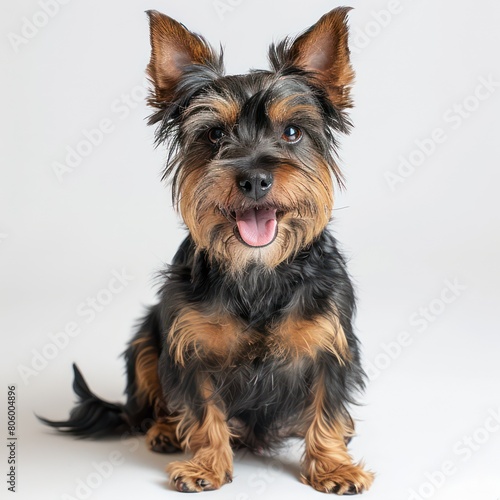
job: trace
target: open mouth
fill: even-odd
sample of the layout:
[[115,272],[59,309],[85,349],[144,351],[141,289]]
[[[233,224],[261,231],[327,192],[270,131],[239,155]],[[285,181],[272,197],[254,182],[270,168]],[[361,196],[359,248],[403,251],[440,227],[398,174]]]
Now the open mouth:
[[278,230],[277,209],[264,207],[260,208],[255,207],[240,211],[236,211],[231,214],[236,221],[235,234],[241,242],[251,247],[257,248],[266,246],[272,243],[276,238]]

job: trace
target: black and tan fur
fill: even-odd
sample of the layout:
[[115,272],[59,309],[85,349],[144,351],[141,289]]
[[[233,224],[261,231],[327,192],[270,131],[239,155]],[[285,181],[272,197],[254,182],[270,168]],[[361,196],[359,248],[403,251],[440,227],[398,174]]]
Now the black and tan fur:
[[[125,353],[128,380],[126,405],[106,403],[91,393],[75,366],[75,388],[81,400],[68,421],[46,423],[76,435],[93,436],[126,429],[143,430],[152,450],[162,452],[190,450],[192,458],[168,464],[171,482],[178,490],[189,492],[216,489],[232,480],[233,449],[239,445],[254,450],[275,448],[289,436],[301,436],[305,442],[302,481],[320,491],[341,494],[359,493],[370,487],[373,475],[351,459],[346,446],[355,430],[347,409],[356,391],[364,387],[358,344],[352,325],[355,303],[352,286],[336,241],[328,229],[334,203],[333,184],[343,182],[334,158],[338,135],[347,132],[350,125],[344,110],[351,105],[349,90],[353,77],[348,48],[347,8],[338,8],[328,13],[296,39],[287,39],[270,49],[271,71],[253,71],[245,75],[225,76],[222,59],[202,38],[167,16],[150,10],[152,56],[147,70],[153,86],[149,104],[155,109],[150,121],[158,125],[157,142],[168,144],[170,154],[165,176],[172,179],[174,200],[189,232],[163,277],[158,303],[150,309]],[[264,246],[247,245],[238,229],[237,214],[275,209],[277,229],[274,239]],[[260,198],[248,196],[249,188],[267,190]],[[267,181],[255,181],[256,170]]]

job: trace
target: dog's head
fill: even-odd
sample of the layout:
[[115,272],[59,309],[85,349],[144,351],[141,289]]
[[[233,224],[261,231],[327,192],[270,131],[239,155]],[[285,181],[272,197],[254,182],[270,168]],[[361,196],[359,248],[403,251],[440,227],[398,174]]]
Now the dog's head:
[[271,71],[253,71],[245,75],[225,76],[222,58],[203,39],[169,17],[154,11],[149,11],[152,52],[148,72],[153,88],[149,103],[155,110],[149,123],[158,123],[157,142],[169,142],[170,153],[165,175],[172,179],[174,199],[198,249],[207,251],[209,256],[234,271],[241,270],[251,263],[260,263],[273,268],[313,242],[328,224],[333,206],[333,180],[342,180],[334,158],[336,134],[348,131],[349,123],[343,111],[350,105],[349,89],[354,75],[349,61],[347,15],[349,8],[337,8],[327,14],[296,39],[287,39],[270,48]]

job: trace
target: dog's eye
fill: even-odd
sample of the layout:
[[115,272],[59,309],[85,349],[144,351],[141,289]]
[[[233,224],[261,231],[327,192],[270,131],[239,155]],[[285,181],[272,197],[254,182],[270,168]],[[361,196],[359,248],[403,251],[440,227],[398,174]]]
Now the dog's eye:
[[302,138],[302,131],[297,127],[292,125],[288,125],[284,130],[282,135],[282,139],[286,142],[291,144],[296,143]]
[[226,135],[223,129],[216,127],[212,128],[208,131],[208,139],[214,144],[216,144]]

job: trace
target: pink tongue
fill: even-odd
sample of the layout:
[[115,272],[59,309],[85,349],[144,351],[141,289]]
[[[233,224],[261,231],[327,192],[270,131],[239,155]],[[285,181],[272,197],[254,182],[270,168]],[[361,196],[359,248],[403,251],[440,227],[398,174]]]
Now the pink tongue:
[[237,224],[240,235],[244,242],[250,246],[257,247],[264,246],[270,243],[275,237],[277,223],[276,218],[276,209],[250,209],[243,212],[236,212],[236,218]]

